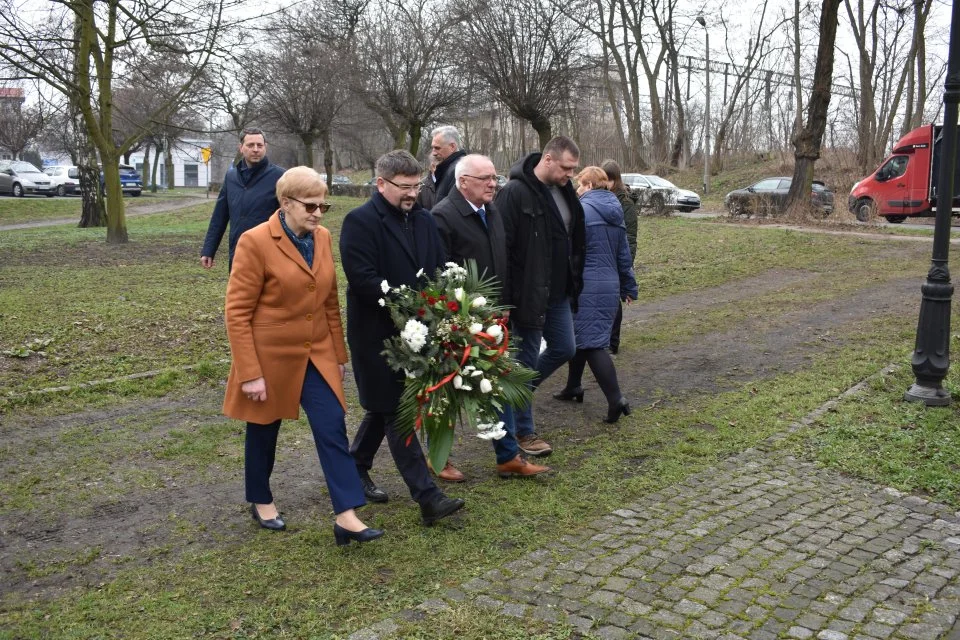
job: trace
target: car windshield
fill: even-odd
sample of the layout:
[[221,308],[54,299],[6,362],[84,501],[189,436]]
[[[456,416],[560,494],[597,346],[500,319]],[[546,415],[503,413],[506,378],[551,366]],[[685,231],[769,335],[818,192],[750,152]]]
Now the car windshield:
[[26,162],[18,161],[10,163],[10,168],[19,173],[43,173],[33,165]]
[[661,187],[665,187],[669,188],[676,189],[675,185],[669,181],[661,177],[654,175],[650,175],[646,177],[650,182],[656,186]]

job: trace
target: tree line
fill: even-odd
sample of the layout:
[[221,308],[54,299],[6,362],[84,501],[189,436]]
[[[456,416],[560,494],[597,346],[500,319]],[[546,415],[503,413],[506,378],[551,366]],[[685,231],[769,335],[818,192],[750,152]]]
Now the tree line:
[[[299,163],[321,166],[329,176],[340,166],[369,167],[384,150],[401,147],[424,157],[423,135],[438,123],[458,125],[470,150],[487,153],[502,167],[561,132],[581,141],[587,161],[616,157],[627,170],[659,170],[701,162],[707,150],[715,173],[732,154],[794,150],[801,191],[824,145],[853,149],[861,172],[871,171],[896,136],[938,116],[946,27],[930,27],[934,0],[822,0],[821,4],[763,0],[748,14],[723,0],[696,5],[676,0],[417,0],[305,0],[271,13],[257,12],[250,0],[50,0],[30,13],[12,0],[0,0],[0,75],[6,83],[35,82],[44,98],[37,106],[0,113],[0,145],[17,152],[42,135],[45,146],[64,150],[81,169],[85,184],[95,184],[103,164],[105,200],[98,189],[84,188],[83,226],[106,225],[108,242],[127,240],[117,163],[134,151],[144,151],[144,183],[156,184],[157,165],[172,162],[169,151],[180,137],[213,137],[222,156],[231,157],[239,129],[259,125],[291,142]],[[707,90],[711,92],[710,135],[705,132]]]

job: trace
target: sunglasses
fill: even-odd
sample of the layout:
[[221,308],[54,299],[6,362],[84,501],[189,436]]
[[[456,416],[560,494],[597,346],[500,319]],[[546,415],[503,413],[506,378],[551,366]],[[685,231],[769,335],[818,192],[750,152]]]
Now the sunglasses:
[[292,197],[287,196],[289,199],[299,203],[304,206],[305,209],[308,214],[313,214],[319,209],[321,213],[325,213],[332,208],[333,204],[325,202],[319,203],[312,203],[304,202]]

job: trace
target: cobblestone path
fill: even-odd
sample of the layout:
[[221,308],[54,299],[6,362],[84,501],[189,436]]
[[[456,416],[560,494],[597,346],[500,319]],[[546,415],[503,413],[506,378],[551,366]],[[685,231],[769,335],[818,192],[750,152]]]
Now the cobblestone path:
[[[589,638],[683,638],[762,639],[787,638],[828,640],[901,638],[922,640],[944,638],[957,621],[960,605],[960,515],[940,505],[836,474],[783,454],[753,449],[729,459],[719,466],[597,519],[579,532],[446,592],[444,600],[424,602],[419,609],[429,611],[465,601],[512,616],[568,622]],[[351,635],[351,640],[385,638],[398,628],[391,619]]]

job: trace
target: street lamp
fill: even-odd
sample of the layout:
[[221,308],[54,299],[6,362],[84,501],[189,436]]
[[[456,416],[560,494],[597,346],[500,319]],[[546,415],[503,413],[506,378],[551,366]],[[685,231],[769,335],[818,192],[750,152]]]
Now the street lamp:
[[704,156],[704,166],[703,183],[704,195],[709,194],[710,180],[709,168],[710,150],[710,76],[709,37],[705,17],[701,14],[697,16],[696,21],[704,28],[706,40],[705,48],[706,70],[706,99],[705,122],[704,139],[705,137]]
[[904,400],[923,402],[928,406],[945,406],[951,403],[950,393],[941,386],[949,368],[949,355],[951,300],[954,288],[950,281],[948,264],[952,201],[955,193],[954,177],[958,151],[958,104],[960,100],[960,1],[954,0],[953,4],[944,99],[944,122],[941,133],[940,167],[934,237],[931,268],[921,289],[922,296],[915,347],[912,359],[912,367],[916,381],[904,394]]

